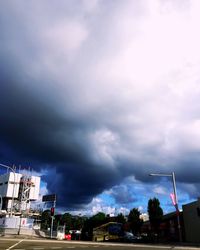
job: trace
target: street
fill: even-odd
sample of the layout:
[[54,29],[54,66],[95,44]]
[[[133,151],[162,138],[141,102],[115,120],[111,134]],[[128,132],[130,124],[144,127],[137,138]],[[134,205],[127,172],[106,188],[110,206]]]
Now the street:
[[162,250],[166,249],[181,250],[185,249],[186,250],[193,249],[191,250],[200,249],[198,248],[168,246],[164,246],[137,244],[139,245],[133,244],[126,244],[108,243],[104,243],[82,242],[63,241],[51,240],[45,240],[37,239],[33,240],[29,239],[20,239],[4,238],[0,238],[0,250],[34,250],[43,250],[47,249],[56,250],[72,249],[76,250],[80,249],[81,250],[95,250],[99,249],[108,250],[127,250],[131,249],[138,250],[154,250],[152,249]]

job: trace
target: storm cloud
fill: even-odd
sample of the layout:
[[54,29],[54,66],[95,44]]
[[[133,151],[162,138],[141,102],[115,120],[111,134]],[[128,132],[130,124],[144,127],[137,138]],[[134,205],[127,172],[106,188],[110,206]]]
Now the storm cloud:
[[[151,171],[162,172],[175,171],[181,188],[194,198],[200,178],[197,174],[199,170],[200,153],[200,75],[199,70],[200,62],[198,22],[200,6],[198,1],[92,1],[16,1],[1,1],[0,18],[0,150],[1,163],[31,165],[37,172],[44,171],[49,173],[43,177],[47,184],[48,192],[57,192],[59,206],[71,209],[77,209],[87,204],[97,195],[117,185],[130,176],[144,184],[150,181],[148,175]],[[113,195],[118,202],[127,203],[124,199],[120,202],[119,193],[115,187]],[[132,203],[135,198],[129,197]]]

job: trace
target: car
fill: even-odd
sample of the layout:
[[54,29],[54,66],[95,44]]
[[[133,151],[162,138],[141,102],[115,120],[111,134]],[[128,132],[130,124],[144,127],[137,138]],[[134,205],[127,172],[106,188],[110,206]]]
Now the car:
[[140,236],[135,236],[133,233],[129,232],[124,232],[123,239],[124,242],[135,243],[133,242],[138,242],[142,239],[141,238]]
[[71,234],[65,234],[65,240],[71,240]]

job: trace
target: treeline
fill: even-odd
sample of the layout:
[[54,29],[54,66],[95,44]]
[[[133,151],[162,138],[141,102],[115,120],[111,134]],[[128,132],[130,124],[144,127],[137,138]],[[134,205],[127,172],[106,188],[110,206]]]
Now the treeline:
[[[69,214],[71,213],[58,214],[54,216],[54,230],[56,230],[58,226],[64,226],[65,224],[66,234],[70,230],[80,230],[82,239],[88,240],[92,239],[92,233],[94,228],[106,223],[111,222],[115,222],[122,223],[125,231],[131,231],[134,235],[140,234],[143,221],[140,216],[141,214],[137,207],[130,210],[129,215],[125,216],[121,213],[114,217],[111,217],[102,212],[100,212],[95,215],[90,217],[81,216],[76,216]],[[158,230],[159,224],[163,214],[163,210],[160,206],[159,200],[155,198],[149,200],[147,210],[149,215],[149,219],[152,226],[152,230],[155,232]],[[47,230],[51,225],[51,210],[45,210],[41,216],[41,229]]]

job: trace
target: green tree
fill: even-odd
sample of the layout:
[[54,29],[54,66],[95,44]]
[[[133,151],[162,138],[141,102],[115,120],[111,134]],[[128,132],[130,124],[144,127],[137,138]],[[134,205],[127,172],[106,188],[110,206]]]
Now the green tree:
[[72,217],[72,229],[78,230],[82,229],[84,222],[84,218],[80,216],[74,216],[76,217]]
[[61,222],[62,216],[61,214],[57,214],[55,215],[54,216],[54,220],[53,227],[54,225],[54,230],[56,230],[59,225],[62,225],[62,220]]
[[100,212],[95,215],[91,217],[93,227],[96,227],[101,225],[107,222],[107,217],[105,213],[101,212]]
[[87,218],[84,222],[82,230],[82,233],[81,238],[84,240],[92,240],[93,231],[93,227],[91,218]]
[[135,234],[139,233],[143,222],[140,218],[141,213],[140,212],[137,208],[132,208],[134,209],[130,210],[130,212],[128,216],[128,222],[130,223],[130,227],[133,233],[134,234]]
[[161,207],[160,208],[160,203],[158,199],[154,197],[153,199],[149,199],[148,204],[148,210],[149,218],[152,230],[156,233],[158,233],[160,222],[161,224],[161,220],[163,215],[163,211]]
[[70,231],[68,230],[72,229],[72,215],[70,213],[66,213],[62,215],[61,220],[63,225],[65,225],[65,227],[66,231]]
[[46,230],[50,227],[51,223],[51,219],[50,210],[46,210],[42,212],[41,219],[41,228],[45,230]]
[[125,216],[121,213],[119,213],[116,217],[116,222],[124,224],[126,221],[126,220]]
[[101,212],[100,212],[95,215],[85,220],[84,223],[82,230],[82,239],[88,240],[92,240],[93,230],[93,228],[97,227],[107,222],[108,220],[107,216],[105,216],[107,215]]

